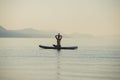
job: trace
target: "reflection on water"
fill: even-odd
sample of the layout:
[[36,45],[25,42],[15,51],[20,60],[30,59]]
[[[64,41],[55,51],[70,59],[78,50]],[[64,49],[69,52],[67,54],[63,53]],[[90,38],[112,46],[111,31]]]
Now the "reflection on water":
[[56,51],[58,52],[57,55],[57,80],[60,80],[60,51]]
[[[96,45],[96,47],[94,43],[94,46],[90,44],[86,44],[86,42],[77,40],[75,44],[79,46],[80,47],[76,50],[59,50],[61,51],[53,50],[48,50],[42,49],[38,47],[38,44],[47,44],[49,45],[55,42],[51,39],[25,39],[14,39],[16,38],[10,39],[4,38],[0,40],[0,80],[120,80],[120,47],[117,45],[111,46],[111,45],[113,41],[108,40],[110,41],[110,45],[109,46],[107,41],[107,44],[101,45]],[[64,45],[69,45],[69,43],[73,43],[75,41],[70,39],[66,39],[68,40],[63,40],[68,42],[64,42],[63,41]],[[99,44],[99,41],[95,43],[97,44],[98,43]],[[104,42],[105,44],[104,40],[101,42]],[[95,42],[95,40],[92,41]]]

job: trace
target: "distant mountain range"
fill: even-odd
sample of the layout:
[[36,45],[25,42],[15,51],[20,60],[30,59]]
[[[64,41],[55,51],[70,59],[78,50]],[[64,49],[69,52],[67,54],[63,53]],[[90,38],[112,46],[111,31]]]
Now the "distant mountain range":
[[[11,37],[20,38],[18,37],[25,38],[40,38],[38,37],[45,38],[50,38],[54,37],[57,33],[58,32],[50,31],[48,33],[48,31],[34,30],[36,29],[29,28],[17,30],[8,30],[1,26],[0,27],[0,37]],[[61,34],[65,37],[94,37],[92,35],[86,34],[68,34],[70,35],[64,34],[63,33]]]
[[50,37],[51,37],[55,35],[57,33],[55,32],[50,32],[37,30],[30,28],[23,29],[17,30],[8,30],[1,26],[0,27],[0,37],[19,37],[28,38],[28,37],[32,38],[33,36],[33,38],[42,37],[47,37],[45,38]]

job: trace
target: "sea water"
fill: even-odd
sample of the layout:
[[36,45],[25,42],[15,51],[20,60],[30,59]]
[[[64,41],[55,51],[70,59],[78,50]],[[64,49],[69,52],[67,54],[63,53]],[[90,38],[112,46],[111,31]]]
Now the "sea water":
[[55,50],[43,49],[39,48],[39,44],[44,45],[52,46],[52,44],[56,44],[56,43],[55,39],[49,38],[0,38],[0,80],[120,80],[120,39],[116,39],[110,38],[111,39],[103,38],[66,38],[62,39],[62,46],[78,46],[78,49],[74,50],[59,50],[61,51]]

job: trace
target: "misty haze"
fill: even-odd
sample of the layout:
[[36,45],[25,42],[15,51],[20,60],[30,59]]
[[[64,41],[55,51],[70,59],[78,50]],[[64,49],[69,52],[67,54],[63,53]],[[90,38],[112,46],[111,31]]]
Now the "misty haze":
[[120,0],[0,0],[0,80],[120,80]]

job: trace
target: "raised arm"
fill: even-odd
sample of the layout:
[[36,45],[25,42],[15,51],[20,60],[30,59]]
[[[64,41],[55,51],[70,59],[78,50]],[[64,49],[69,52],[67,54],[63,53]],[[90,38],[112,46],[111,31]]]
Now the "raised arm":
[[58,37],[59,36],[55,35],[55,38],[58,39]]
[[60,39],[62,39],[62,35],[60,35]]

